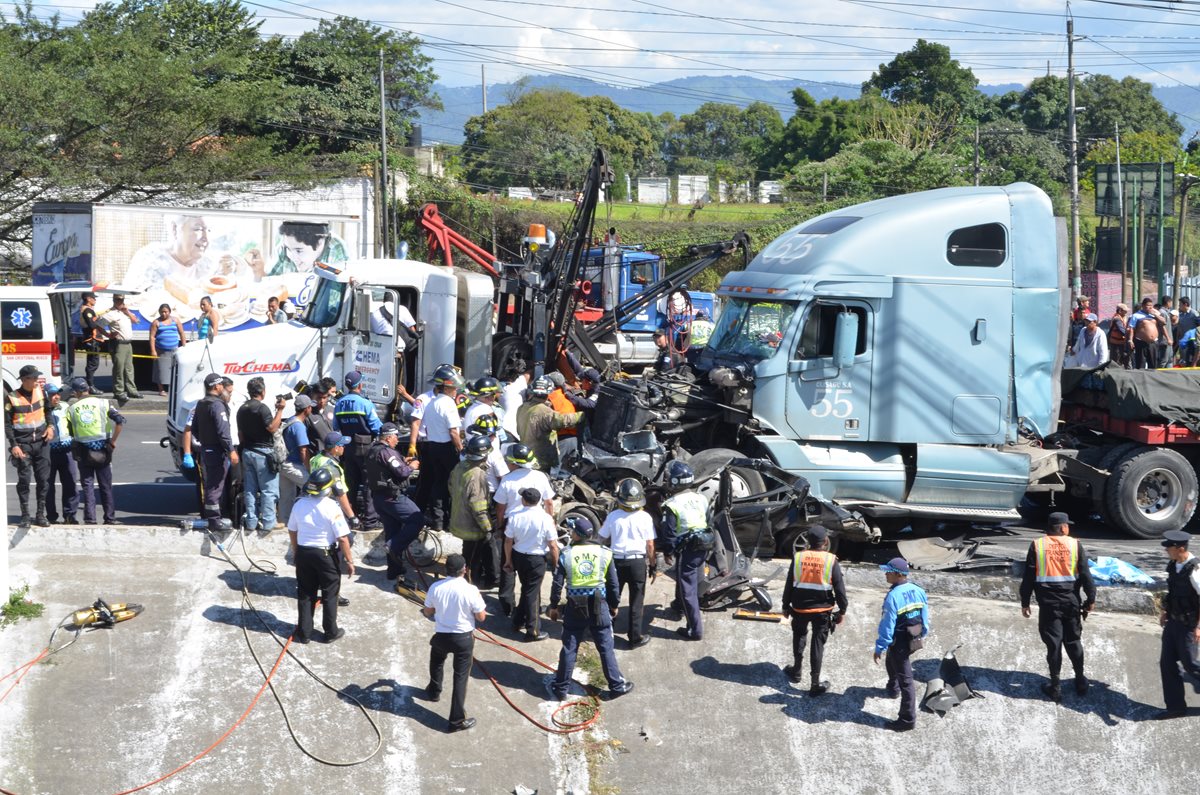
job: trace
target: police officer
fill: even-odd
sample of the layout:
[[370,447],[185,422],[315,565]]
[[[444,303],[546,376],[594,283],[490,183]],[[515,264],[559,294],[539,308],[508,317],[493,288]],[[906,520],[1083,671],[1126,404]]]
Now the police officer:
[[484,436],[474,436],[468,443],[463,459],[451,472],[449,478],[450,504],[450,533],[463,541],[463,554],[467,561],[470,580],[481,588],[495,587],[500,579],[491,538],[493,527],[489,514],[489,499],[486,476],[487,457],[491,448],[490,441]]
[[654,372],[661,373],[667,372],[678,366],[682,360],[678,352],[673,349],[670,343],[670,336],[667,330],[659,327],[655,332],[653,337],[656,348],[655,356],[652,365]]
[[395,424],[386,423],[381,427],[379,439],[371,446],[367,461],[367,477],[375,510],[382,522],[387,543],[387,579],[406,578],[405,559],[408,547],[418,536],[425,523],[423,514],[407,495],[406,490],[410,477],[420,464],[415,460],[406,460],[396,448],[399,440],[399,429]]
[[821,679],[824,648],[834,626],[842,623],[848,604],[841,567],[836,557],[829,550],[828,530],[818,525],[807,530],[808,549],[796,552],[786,580],[782,601],[785,610],[790,610],[793,646],[793,664],[783,669],[790,682],[797,685],[801,680],[804,652],[810,629],[812,633],[810,656],[811,678],[810,695],[821,695],[828,691],[830,683]]
[[1154,716],[1156,720],[1180,718],[1186,715],[1186,702],[1180,665],[1192,681],[1193,686],[1200,693],[1200,561],[1187,549],[1192,536],[1182,531],[1170,531],[1164,534],[1162,543],[1170,560],[1166,568],[1168,579],[1168,591],[1160,617],[1160,624],[1163,628],[1160,658],[1160,672],[1166,709]]
[[649,643],[650,637],[644,633],[643,620],[644,599],[648,574],[656,571],[655,529],[652,517],[643,509],[646,503],[644,491],[640,482],[633,478],[625,478],[617,484],[615,496],[618,507],[607,515],[599,531],[599,538],[608,543],[612,551],[618,582],[618,602],[622,591],[628,585],[630,602],[628,639],[631,648],[638,648]]
[[927,595],[919,586],[908,582],[909,564],[899,556],[880,566],[891,588],[883,601],[882,615],[874,651],[874,661],[877,665],[886,653],[885,665],[888,676],[886,693],[889,698],[901,698],[900,711],[897,719],[885,723],[886,728],[895,731],[908,731],[915,728],[916,712],[916,694],[911,662],[915,644],[920,649],[930,627]]
[[215,531],[221,530],[221,501],[230,467],[238,464],[239,459],[230,433],[229,409],[223,384],[223,377],[215,373],[211,373],[204,378],[206,394],[197,404],[192,424],[192,433],[202,448],[201,471],[203,497],[202,516],[208,520],[209,529]]
[[312,635],[315,602],[320,591],[322,595],[324,641],[330,644],[346,634],[337,624],[340,589],[340,576],[343,566],[348,577],[356,573],[349,542],[349,528],[339,507],[329,497],[334,479],[333,471],[323,467],[314,470],[305,486],[303,495],[295,502],[287,523],[292,553],[295,562],[298,598],[298,620],[293,636],[295,643],[307,643]]
[[[20,526],[27,528],[33,523],[44,528],[50,524],[46,517],[46,498],[50,475],[49,443],[54,439],[54,428],[47,423],[45,394],[37,379],[43,374],[33,365],[24,365],[19,371],[20,386],[8,393],[5,408],[5,430],[8,441],[10,458],[18,474],[16,489],[21,508]],[[36,517],[31,520],[29,508],[30,477],[35,481]]]
[[703,637],[703,625],[699,602],[699,587],[704,563],[716,542],[716,535],[709,529],[707,516],[709,504],[705,496],[689,488],[694,482],[694,473],[690,466],[681,461],[671,461],[667,467],[667,488],[674,493],[663,504],[664,549],[677,560],[677,582],[687,627],[679,627],[676,632],[686,640],[697,641]]
[[[1094,608],[1096,589],[1088,566],[1086,553],[1079,541],[1069,536],[1069,528],[1073,523],[1066,513],[1054,512],[1049,515],[1047,533],[1030,544],[1027,556],[1020,594],[1023,616],[1028,619],[1031,615],[1030,598],[1036,592],[1039,611],[1038,627],[1041,638],[1046,646],[1050,681],[1041,687],[1048,699],[1057,702],[1061,700],[1060,674],[1064,647],[1074,667],[1076,693],[1081,696],[1088,694],[1089,683],[1084,673],[1084,652],[1081,640],[1082,620]],[[1081,607],[1080,590],[1087,596]]]
[[56,478],[62,482],[62,524],[74,525],[79,524],[76,514],[79,500],[77,487],[79,475],[71,450],[72,439],[67,424],[67,405],[62,402],[62,389],[56,384],[47,384],[44,390],[47,397],[49,410],[49,424],[54,428],[54,436],[50,443],[50,473],[47,489],[47,514],[50,523],[57,523],[59,519],[56,506]]
[[96,523],[94,483],[98,483],[104,523],[109,524],[115,523],[115,501],[112,489],[112,456],[125,419],[107,400],[91,394],[85,378],[76,376],[71,383],[72,391],[80,397],[67,411],[67,426],[72,438],[72,453],[79,466],[83,504],[84,522],[91,524]]
[[363,374],[356,370],[348,373],[343,381],[348,392],[336,402],[334,409],[333,430],[351,438],[350,445],[343,458],[346,480],[355,514],[359,516],[367,530],[379,528],[379,520],[375,513],[367,484],[366,465],[369,450],[382,425],[373,403],[362,394]]
[[688,347],[685,356],[687,363],[694,364],[706,346],[711,336],[715,326],[704,310],[697,310],[695,316],[690,325]]
[[556,434],[559,429],[579,426],[583,421],[584,416],[581,412],[563,413],[555,411],[548,398],[556,387],[547,376],[538,376],[528,388],[526,401],[518,408],[516,419],[518,438],[531,449],[541,470],[548,473],[558,466],[560,460]]
[[344,436],[336,431],[332,431],[321,440],[322,451],[309,459],[309,470],[310,474],[320,468],[327,468],[334,474],[334,480],[331,490],[332,498],[339,504],[349,525],[353,529],[360,527],[361,523],[354,512],[348,496],[349,490],[342,462],[346,447],[351,441],[349,437]]
[[560,614],[558,606],[565,587],[566,591],[565,612],[562,617],[562,644],[557,671],[550,686],[551,696],[560,701],[566,697],[575,665],[579,645],[586,629],[590,633],[600,656],[603,673],[610,686],[610,697],[619,697],[633,689],[633,683],[622,676],[615,656],[612,627],[619,605],[618,581],[610,550],[595,543],[595,529],[585,517],[571,516],[565,521],[572,534],[573,543],[560,554],[552,585],[548,615],[552,621],[558,621]]
[[[435,370],[433,378],[433,399],[423,406],[420,419],[414,423],[415,431],[425,433],[420,454],[421,474],[418,480],[416,500],[434,530],[441,530],[444,525],[449,475],[459,462],[459,455],[464,447],[461,420],[455,400],[455,395],[464,382],[456,370],[451,365],[442,365]],[[470,563],[471,556],[464,552]]]

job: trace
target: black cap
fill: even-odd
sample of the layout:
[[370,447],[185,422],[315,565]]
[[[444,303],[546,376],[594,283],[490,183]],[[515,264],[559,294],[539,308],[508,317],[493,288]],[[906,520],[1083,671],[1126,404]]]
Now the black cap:
[[30,364],[23,366],[19,369],[19,378],[23,379],[32,377],[35,378],[42,375],[42,373],[35,365]]
[[1172,531],[1168,531],[1163,534],[1163,540],[1161,543],[1163,547],[1179,547],[1177,546],[1187,547],[1192,537],[1186,532],[1179,530]]
[[85,292],[81,294],[81,299],[87,299],[89,298],[94,299],[97,297],[95,292],[89,292]]
[[209,373],[204,379],[204,385],[206,388],[210,388],[219,384],[222,382],[222,376],[216,373]]
[[399,436],[399,428],[396,424],[388,422],[382,425],[379,434],[380,437],[391,435]]
[[1074,523],[1065,512],[1053,512],[1049,514],[1047,523],[1051,527],[1056,527],[1062,525],[1074,525]]
[[446,573],[451,576],[457,576],[466,566],[466,560],[464,556],[460,554],[452,554],[447,556],[445,564]]
[[810,543],[821,544],[828,540],[828,531],[824,526],[817,525],[811,527],[806,531],[806,535]]

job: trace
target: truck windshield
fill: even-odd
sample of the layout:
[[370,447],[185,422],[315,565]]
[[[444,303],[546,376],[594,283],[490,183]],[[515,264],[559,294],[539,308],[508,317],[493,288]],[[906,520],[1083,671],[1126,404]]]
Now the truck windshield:
[[301,319],[304,324],[311,327],[322,328],[335,325],[339,318],[341,307],[347,284],[324,278],[317,278],[317,286],[312,297],[308,303]]
[[743,356],[758,361],[769,358],[778,350],[796,307],[795,302],[760,301],[745,299],[731,299],[724,309],[707,347],[718,354]]

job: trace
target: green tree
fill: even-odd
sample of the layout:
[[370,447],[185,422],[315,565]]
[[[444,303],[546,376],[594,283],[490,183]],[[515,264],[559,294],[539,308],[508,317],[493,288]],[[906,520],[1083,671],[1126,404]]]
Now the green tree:
[[[1185,153],[1180,147],[1179,137],[1152,131],[1140,132],[1122,133],[1120,148],[1121,161],[1125,164],[1142,163],[1174,163],[1178,174],[1183,172]],[[1115,164],[1117,160],[1116,139],[1109,139],[1096,144],[1082,160],[1080,167],[1080,187],[1082,191],[1095,192],[1095,165]]]
[[1153,132],[1178,139],[1183,134],[1183,127],[1174,114],[1166,110],[1153,94],[1151,84],[1132,77],[1125,77],[1119,81],[1107,75],[1097,74],[1085,77],[1077,86],[1077,103],[1085,108],[1077,122],[1080,137],[1099,139],[1113,137],[1115,125],[1120,124],[1122,136],[1127,132]]
[[866,140],[844,147],[838,154],[823,162],[808,163],[797,167],[787,179],[788,191],[794,195],[821,197],[826,187],[830,197],[841,200],[863,201],[881,197],[941,187],[967,184],[966,174],[952,155],[936,152],[914,152],[892,141]]
[[1012,122],[994,122],[980,126],[980,148],[981,183],[1002,185],[1020,181],[1030,182],[1053,196],[1062,190],[1066,179],[1067,158],[1057,138],[1043,134],[1032,133],[1022,125]]
[[970,69],[963,67],[951,57],[949,47],[919,38],[913,48],[897,55],[890,63],[880,65],[877,71],[862,86],[863,93],[877,92],[891,103],[898,104],[918,103],[937,108],[949,105],[956,109],[959,115],[974,117],[981,108],[984,99],[977,90],[978,80]]
[[753,176],[760,162],[776,147],[784,126],[778,111],[765,103],[755,102],[743,109],[731,104],[710,102],[702,105],[693,113],[682,115],[666,132],[666,150],[672,173],[716,174],[724,179],[743,181]]

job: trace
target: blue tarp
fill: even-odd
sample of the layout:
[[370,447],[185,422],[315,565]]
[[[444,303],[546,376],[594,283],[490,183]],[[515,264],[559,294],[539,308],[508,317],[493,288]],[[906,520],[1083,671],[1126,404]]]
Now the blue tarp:
[[1120,559],[1100,555],[1095,561],[1089,560],[1088,564],[1092,575],[1096,583],[1112,585],[1119,584],[1144,585],[1154,585],[1154,579],[1136,567]]

